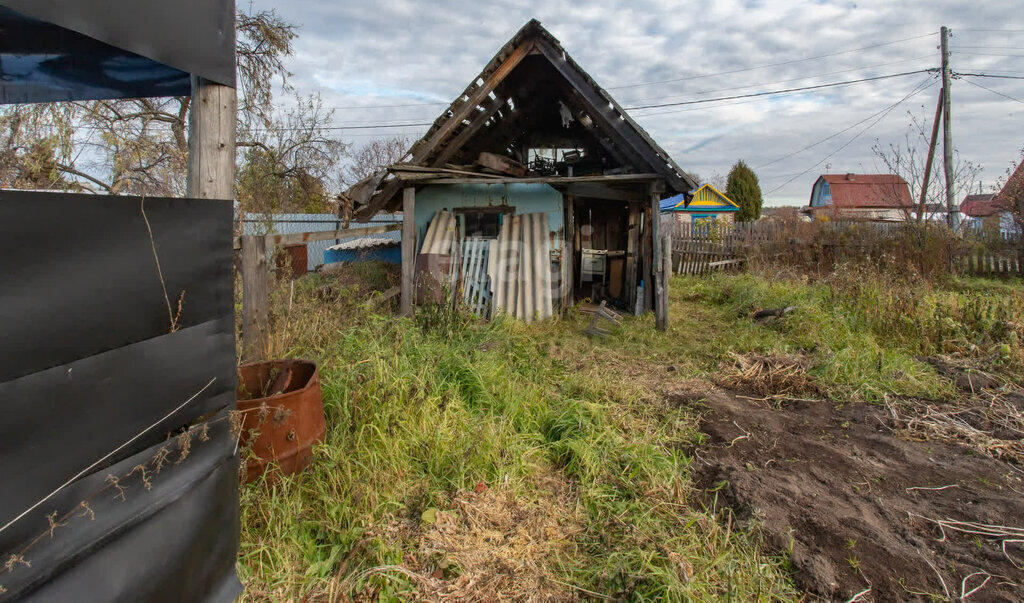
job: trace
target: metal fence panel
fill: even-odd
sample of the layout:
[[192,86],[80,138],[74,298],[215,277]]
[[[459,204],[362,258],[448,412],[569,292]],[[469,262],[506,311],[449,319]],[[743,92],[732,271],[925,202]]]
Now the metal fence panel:
[[[287,234],[309,232],[318,232],[338,230],[344,228],[344,222],[334,214],[307,214],[284,213],[280,214],[247,214],[243,220],[243,234],[249,235],[272,234]],[[343,241],[339,239],[307,243],[307,269],[311,271],[324,262],[324,253],[327,248]],[[394,214],[378,214],[366,222],[351,222],[348,228],[355,228],[402,223],[402,216]],[[400,242],[400,230],[362,237]]]

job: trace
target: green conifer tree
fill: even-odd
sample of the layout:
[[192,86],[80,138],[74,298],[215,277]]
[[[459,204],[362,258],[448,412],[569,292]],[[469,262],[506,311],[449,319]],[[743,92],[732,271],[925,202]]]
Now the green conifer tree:
[[762,194],[756,174],[743,160],[739,160],[732,168],[728,174],[725,194],[740,207],[736,220],[741,222],[758,220],[760,216],[763,202]]

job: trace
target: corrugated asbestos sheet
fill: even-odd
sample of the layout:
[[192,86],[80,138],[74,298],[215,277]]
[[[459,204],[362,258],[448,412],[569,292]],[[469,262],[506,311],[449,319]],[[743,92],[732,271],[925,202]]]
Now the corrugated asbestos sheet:
[[503,224],[497,241],[496,252],[491,255],[491,267],[487,270],[492,277],[493,303],[495,313],[503,312],[528,323],[550,317],[553,312],[551,292],[552,288],[550,253],[551,249],[547,213],[533,213],[519,216],[513,216]]
[[420,253],[424,255],[450,255],[456,238],[457,222],[453,214],[446,211],[439,211],[428,226]]

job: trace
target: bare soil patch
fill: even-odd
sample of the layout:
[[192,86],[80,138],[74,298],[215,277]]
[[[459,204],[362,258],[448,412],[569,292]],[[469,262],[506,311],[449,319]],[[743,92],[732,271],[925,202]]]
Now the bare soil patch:
[[1024,601],[1024,475],[1017,464],[991,457],[989,450],[953,440],[907,441],[905,424],[894,419],[889,409],[860,404],[798,401],[769,404],[716,390],[706,397],[708,412],[701,426],[709,441],[695,451],[694,469],[710,504],[734,512],[739,520],[761,522],[775,551],[790,552],[796,585],[823,600],[895,601],[968,598],[972,601]]

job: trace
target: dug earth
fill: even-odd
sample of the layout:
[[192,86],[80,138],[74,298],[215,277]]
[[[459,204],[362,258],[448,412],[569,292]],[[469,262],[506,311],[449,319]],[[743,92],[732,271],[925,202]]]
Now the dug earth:
[[893,407],[823,401],[770,402],[714,389],[702,398],[707,411],[701,427],[708,441],[694,451],[694,467],[708,504],[739,521],[762,527],[771,549],[789,554],[797,586],[824,600],[894,601],[923,600],[1024,601],[1024,534],[1020,533],[1024,510],[1024,474],[1017,463],[964,443],[910,440]]

